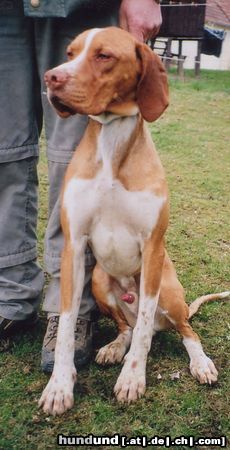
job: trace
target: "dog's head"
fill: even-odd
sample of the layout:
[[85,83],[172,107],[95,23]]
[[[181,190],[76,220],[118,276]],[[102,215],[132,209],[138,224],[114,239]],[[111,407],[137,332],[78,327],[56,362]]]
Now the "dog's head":
[[77,113],[91,115],[98,115],[106,112],[110,112],[121,115],[132,115],[135,110],[140,111],[145,120],[150,122],[156,120],[163,112],[168,104],[168,89],[166,73],[159,57],[146,45],[138,42],[130,33],[115,27],[100,29],[93,29],[80,34],[67,48],[68,62],[46,72],[45,77],[49,99],[61,117],[65,117]]

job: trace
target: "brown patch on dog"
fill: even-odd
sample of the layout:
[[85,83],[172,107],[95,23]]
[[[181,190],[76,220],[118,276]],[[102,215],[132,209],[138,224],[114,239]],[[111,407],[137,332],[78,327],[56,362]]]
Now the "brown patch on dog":
[[131,367],[133,369],[137,367],[137,361],[133,361]]

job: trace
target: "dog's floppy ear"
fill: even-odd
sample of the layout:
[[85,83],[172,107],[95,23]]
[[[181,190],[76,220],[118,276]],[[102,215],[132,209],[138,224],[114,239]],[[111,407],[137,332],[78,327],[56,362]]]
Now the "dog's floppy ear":
[[157,55],[145,44],[138,43],[136,48],[137,56],[141,61],[141,77],[137,89],[137,102],[141,113],[144,119],[149,122],[155,121],[164,111],[168,105],[168,89],[167,76],[163,65],[158,55]]

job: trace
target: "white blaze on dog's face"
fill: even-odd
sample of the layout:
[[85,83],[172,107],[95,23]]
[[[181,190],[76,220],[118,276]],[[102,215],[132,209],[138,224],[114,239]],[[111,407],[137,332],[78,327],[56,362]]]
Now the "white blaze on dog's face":
[[103,29],[93,29],[80,34],[69,46],[67,50],[68,62],[61,65],[45,73],[45,81],[48,88],[48,96],[59,114],[64,118],[76,113],[92,115],[98,115],[106,112],[110,112],[122,115],[130,115],[139,108],[144,118],[150,121],[155,120],[164,110],[168,104],[167,78],[162,64],[159,58],[144,44],[139,43],[132,35],[125,31],[115,27],[111,27]]

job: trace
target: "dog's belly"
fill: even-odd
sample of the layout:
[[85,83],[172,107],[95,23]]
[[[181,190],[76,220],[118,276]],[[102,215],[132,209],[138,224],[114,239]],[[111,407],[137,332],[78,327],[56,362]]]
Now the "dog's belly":
[[98,175],[95,179],[87,180],[72,178],[67,185],[64,195],[64,206],[66,210],[70,226],[70,232],[73,241],[87,235],[88,239],[96,258],[106,272],[117,277],[124,275],[131,275],[140,269],[141,261],[141,253],[144,243],[150,236],[158,220],[160,211],[166,199],[148,191],[127,191],[119,180],[106,177],[103,173]]

